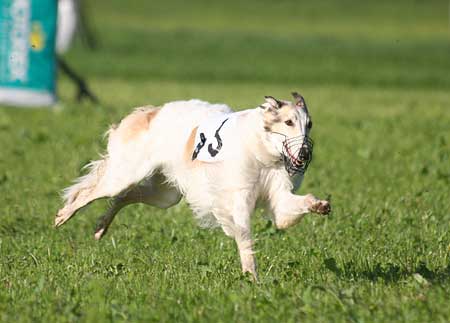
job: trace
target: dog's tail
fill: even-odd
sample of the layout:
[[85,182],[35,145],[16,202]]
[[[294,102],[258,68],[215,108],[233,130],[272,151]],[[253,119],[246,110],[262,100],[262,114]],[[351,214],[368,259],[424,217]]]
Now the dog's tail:
[[108,156],[102,156],[102,159],[90,162],[90,163],[83,167],[83,169],[87,169],[88,171],[86,175],[82,176],[75,180],[73,185],[63,190],[62,195],[65,204],[71,204],[81,195],[85,196],[90,194],[96,187],[98,183],[102,177],[105,171]]

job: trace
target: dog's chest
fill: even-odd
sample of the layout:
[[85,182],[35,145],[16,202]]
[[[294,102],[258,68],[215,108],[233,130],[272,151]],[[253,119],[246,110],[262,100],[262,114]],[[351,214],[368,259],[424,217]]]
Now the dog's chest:
[[231,113],[212,117],[207,119],[206,121],[199,125],[196,133],[194,145],[194,150],[192,153],[192,160],[197,160],[210,163],[223,161],[232,154],[233,146],[239,142],[237,128],[237,113]]

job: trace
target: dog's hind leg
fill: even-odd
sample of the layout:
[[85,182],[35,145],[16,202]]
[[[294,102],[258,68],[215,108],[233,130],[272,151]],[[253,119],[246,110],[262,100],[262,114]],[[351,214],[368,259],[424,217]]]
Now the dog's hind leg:
[[113,197],[125,192],[148,176],[150,177],[156,166],[156,162],[148,158],[148,151],[139,148],[150,144],[147,135],[150,122],[157,113],[157,110],[150,108],[142,108],[136,110],[131,114],[122,120],[118,127],[112,127],[108,132],[108,155],[101,160],[90,163],[88,166],[90,170],[88,174],[78,179],[77,183],[66,189],[64,194],[65,206],[57,212],[55,223],[56,228],[67,221],[80,209],[97,199],[105,197]]
[[105,193],[98,189],[99,183],[103,177],[107,162],[108,162],[106,158],[92,162],[87,167],[89,170],[88,174],[79,178],[75,184],[64,190],[64,194],[65,206],[58,211],[55,220],[55,227],[61,226],[63,224],[68,220],[80,209],[97,199],[103,197]]
[[97,226],[95,230],[94,239],[99,240],[104,236],[117,213],[124,207],[130,204],[141,203],[161,208],[168,208],[178,203],[181,198],[180,192],[174,187],[166,183],[165,178],[162,174],[158,172],[153,175],[152,177],[147,179],[142,183],[134,187],[128,191],[114,198],[110,207],[97,221]]
[[[58,211],[55,220],[55,227],[59,227],[71,218],[76,212],[90,203],[98,199],[108,197],[115,197],[128,190],[139,182],[145,175],[137,174],[132,171],[135,165],[128,161],[122,162],[123,156],[117,156],[115,160],[109,157],[91,163],[87,166],[90,170],[88,174],[78,179],[77,183],[66,189],[64,193],[65,206]],[[152,167],[148,167],[144,170],[151,173]]]
[[98,219],[97,224],[95,231],[94,238],[97,240],[101,239],[106,232],[113,220],[115,216],[122,208],[131,203],[134,202],[130,201],[125,197],[115,197],[112,202],[108,210]]

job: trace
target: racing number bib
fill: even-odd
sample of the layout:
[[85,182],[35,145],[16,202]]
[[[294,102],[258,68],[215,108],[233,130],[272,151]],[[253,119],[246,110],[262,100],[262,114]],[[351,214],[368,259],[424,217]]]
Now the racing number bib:
[[209,119],[198,127],[195,139],[194,148],[195,146],[192,156],[192,160],[197,160],[205,162],[221,162],[231,149],[230,145],[232,141],[233,131],[236,120],[235,114],[231,113],[214,117]]

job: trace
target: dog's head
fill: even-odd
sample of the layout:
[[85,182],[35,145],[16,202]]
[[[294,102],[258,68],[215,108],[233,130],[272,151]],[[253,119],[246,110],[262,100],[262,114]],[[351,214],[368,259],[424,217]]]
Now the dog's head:
[[294,98],[294,102],[275,99],[274,97],[266,96],[265,101],[261,106],[264,110],[263,116],[265,135],[273,148],[273,152],[277,153],[281,156],[290,175],[305,172],[312,158],[313,143],[309,135],[312,127],[312,123],[304,98],[299,94],[295,92],[292,94]]

